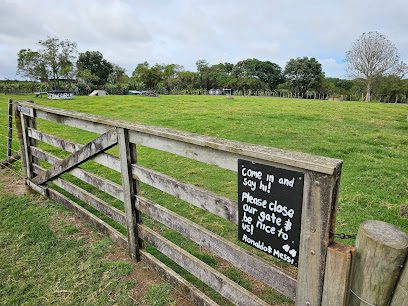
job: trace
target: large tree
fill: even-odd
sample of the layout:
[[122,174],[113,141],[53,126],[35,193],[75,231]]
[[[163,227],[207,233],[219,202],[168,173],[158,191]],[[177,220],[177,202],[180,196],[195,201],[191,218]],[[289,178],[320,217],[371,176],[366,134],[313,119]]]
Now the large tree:
[[285,76],[291,87],[294,91],[300,95],[304,95],[309,90],[321,90],[322,84],[324,78],[324,74],[322,71],[321,64],[314,58],[303,57],[303,58],[290,59],[286,65],[284,72]]
[[232,78],[231,73],[234,66],[233,64],[225,62],[226,63],[221,63],[214,65],[212,65],[209,69],[209,78],[211,86],[212,87],[218,88],[225,87],[229,87],[229,84]]
[[51,37],[44,40],[40,40],[37,44],[41,47],[36,51],[29,49],[21,49],[18,54],[18,61],[17,70],[19,74],[33,80],[38,80],[43,82],[52,80],[56,86],[59,86],[59,80],[72,78],[74,75],[74,64],[77,52],[76,47],[76,43],[68,40],[61,40],[55,37]]
[[105,59],[103,57],[102,53],[98,51],[88,51],[79,54],[79,57],[76,63],[77,68],[78,72],[77,76],[82,78],[86,75],[91,75],[92,79],[91,84],[98,86],[102,86],[106,84],[108,80],[109,75],[113,72],[113,65]]
[[355,78],[363,78],[366,82],[366,95],[365,100],[370,102],[375,80],[383,76],[398,72],[404,65],[400,60],[400,56],[396,47],[385,35],[377,32],[370,32],[364,33],[354,43],[350,51],[346,53],[347,68],[350,75]]
[[132,75],[134,77],[139,81],[143,83],[146,87],[146,89],[157,90],[159,83],[162,81],[163,77],[163,71],[162,73],[163,68],[161,65],[157,64],[151,67],[150,67],[148,62],[144,62],[137,65]]
[[247,78],[254,78],[259,80],[263,82],[268,86],[270,90],[274,90],[278,84],[283,83],[284,80],[280,66],[276,64],[269,61],[261,61],[257,59],[253,58],[254,59],[248,59],[238,62],[233,68],[232,72],[236,77]]

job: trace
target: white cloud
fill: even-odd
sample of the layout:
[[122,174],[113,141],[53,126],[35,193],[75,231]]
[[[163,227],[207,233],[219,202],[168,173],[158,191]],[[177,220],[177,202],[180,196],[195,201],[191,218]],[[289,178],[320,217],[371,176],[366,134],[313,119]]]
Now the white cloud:
[[346,64],[342,61],[336,61],[336,59],[330,58],[318,58],[319,63],[320,62],[322,66],[322,70],[325,71],[326,76],[335,76],[341,78],[349,78],[346,74],[345,69]]
[[289,58],[307,56],[319,59],[327,76],[345,77],[344,64],[341,60],[354,41],[364,32],[377,30],[387,35],[397,46],[403,59],[408,59],[408,39],[405,33],[408,26],[408,19],[404,17],[408,7],[408,2],[401,0],[391,0],[386,6],[382,0],[347,0],[340,2],[312,0],[308,1],[232,0],[219,1],[211,0],[158,0],[154,1],[110,0],[62,0],[58,1],[46,0],[0,0],[0,78],[15,78],[15,70],[18,50],[27,47],[33,48],[38,40],[53,36],[76,41],[80,51],[91,50],[100,50],[107,59],[125,67],[130,74],[137,64],[144,61],[164,63],[177,63],[183,65],[188,69],[195,69],[195,60],[203,58],[213,64],[226,61],[234,63],[245,58],[257,58],[278,63],[283,68]]

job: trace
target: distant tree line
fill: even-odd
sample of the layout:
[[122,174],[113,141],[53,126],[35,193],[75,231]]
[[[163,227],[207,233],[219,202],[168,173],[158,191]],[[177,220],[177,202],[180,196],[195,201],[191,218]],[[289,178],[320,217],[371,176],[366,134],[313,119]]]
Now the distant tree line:
[[[235,95],[258,95],[307,98],[329,98],[347,100],[369,100],[373,97],[383,102],[406,102],[408,98],[408,80],[404,78],[406,65],[399,61],[399,56],[394,46],[381,34],[373,32],[363,34],[361,38],[355,42],[353,49],[346,54],[347,65],[354,73],[355,78],[351,80],[326,77],[319,62],[314,57],[293,58],[289,60],[283,70],[278,64],[253,58],[243,60],[234,64],[228,62],[211,65],[205,60],[201,59],[196,62],[196,71],[189,71],[177,64],[156,64],[152,65],[147,62],[137,64],[131,75],[127,75],[125,69],[106,60],[100,51],[88,51],[78,54],[76,43],[56,38],[49,38],[38,43],[39,50],[23,49],[19,51],[17,68],[19,74],[31,80],[31,82],[7,81],[0,81],[0,92],[21,92],[46,91],[52,89],[66,89],[74,91],[78,94],[88,94],[95,89],[105,89],[111,94],[127,94],[129,90],[150,90],[162,94],[206,94],[211,89],[230,88]],[[362,71],[358,64],[367,60],[358,57],[364,55],[364,49],[370,41],[379,49],[386,47],[387,54],[394,51],[394,57],[388,60],[381,71]],[[383,63],[386,59],[375,59]]]

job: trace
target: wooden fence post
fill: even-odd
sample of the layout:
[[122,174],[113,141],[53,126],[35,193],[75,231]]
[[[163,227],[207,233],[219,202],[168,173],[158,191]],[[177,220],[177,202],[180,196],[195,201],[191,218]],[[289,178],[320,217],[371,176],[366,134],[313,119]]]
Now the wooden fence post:
[[21,118],[21,114],[18,108],[18,104],[14,104],[14,109],[15,125],[20,148],[20,152],[22,163],[22,168],[24,177],[27,178],[27,171],[26,167],[27,163],[26,158],[26,154],[24,142],[23,131],[23,127]]
[[334,224],[341,169],[340,163],[334,174],[330,175],[312,172],[306,173],[304,183],[305,182],[302,208],[301,227],[299,254],[299,260],[297,280],[296,305],[303,305],[314,306],[321,305],[323,290],[327,249],[331,242],[329,232],[334,232]]
[[128,236],[128,241],[129,253],[132,259],[140,262],[140,255],[139,251],[140,245],[138,237],[137,223],[140,221],[140,216],[135,204],[136,198],[138,191],[138,182],[132,178],[132,164],[137,163],[136,146],[129,142],[129,133],[127,129],[122,128],[118,128],[118,137],[119,153],[121,168],[122,183],[124,195],[124,204],[127,222]]
[[405,262],[405,265],[401,274],[394,292],[390,306],[408,305],[408,257]]
[[336,242],[334,242],[327,250],[326,264],[324,281],[322,305],[339,306],[344,306],[348,305],[349,286],[352,258],[354,252],[354,248],[344,244]]
[[[33,109],[33,116],[27,118],[27,126],[34,129],[37,129],[36,115],[36,111],[37,110]],[[37,145],[37,140],[33,139],[34,138],[29,138],[30,147],[31,146],[36,147]],[[32,156],[32,162],[36,164],[38,164],[38,160],[36,157]],[[33,103],[35,102],[33,101],[27,101]]]
[[381,221],[373,221],[369,220],[362,223],[359,229],[356,242],[356,252],[353,261],[352,275],[350,293],[350,305],[355,306],[365,306],[369,305],[384,306],[389,304],[394,289],[399,276],[408,251],[408,236],[396,227]]
[[31,145],[30,139],[28,135],[28,131],[29,121],[27,116],[21,112],[20,111],[21,126],[23,142],[21,147],[24,147],[25,160],[24,158],[25,163],[26,178],[31,179],[34,177],[32,165],[32,158],[30,150],[30,143]]

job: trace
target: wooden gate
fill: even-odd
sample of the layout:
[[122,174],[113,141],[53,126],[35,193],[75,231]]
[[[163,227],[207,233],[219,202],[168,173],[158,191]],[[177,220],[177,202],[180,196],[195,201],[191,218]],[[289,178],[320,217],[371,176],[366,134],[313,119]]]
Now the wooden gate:
[[[333,244],[336,206],[342,162],[338,160],[208,137],[162,128],[136,124],[24,102],[14,102],[17,129],[20,142],[27,185],[38,192],[76,211],[117,242],[128,247],[132,259],[145,261],[169,280],[182,288],[196,304],[211,305],[216,304],[176,273],[143,249],[143,241],[147,241],[162,253],[236,305],[267,305],[264,301],[148,227],[141,223],[140,212],[174,230],[253,277],[295,301],[297,305],[322,305],[322,299],[336,301],[339,306],[344,302],[342,295],[347,292],[348,272],[346,276],[328,272],[325,277],[326,259],[349,270],[349,248]],[[299,262],[296,280],[278,267],[199,225],[141,196],[138,182],[145,183],[236,224],[238,220],[237,204],[231,200],[196,186],[178,181],[174,178],[141,166],[137,162],[136,144],[168,152],[237,172],[237,159],[242,159],[302,172],[304,176]],[[101,135],[85,145],[80,145],[40,131],[36,127],[36,118],[50,121],[99,134]],[[59,177],[66,171],[80,180],[97,188],[124,203],[124,212],[112,206],[76,185]],[[127,228],[127,238],[108,224],[50,186],[49,181]],[[78,167],[88,159],[121,173],[122,186]],[[72,153],[68,157],[61,159],[38,147],[36,142],[42,142]],[[115,146],[119,146],[119,158],[104,152]],[[52,165],[48,170],[40,166],[40,159]],[[325,279],[330,278],[330,286],[323,285]]]

